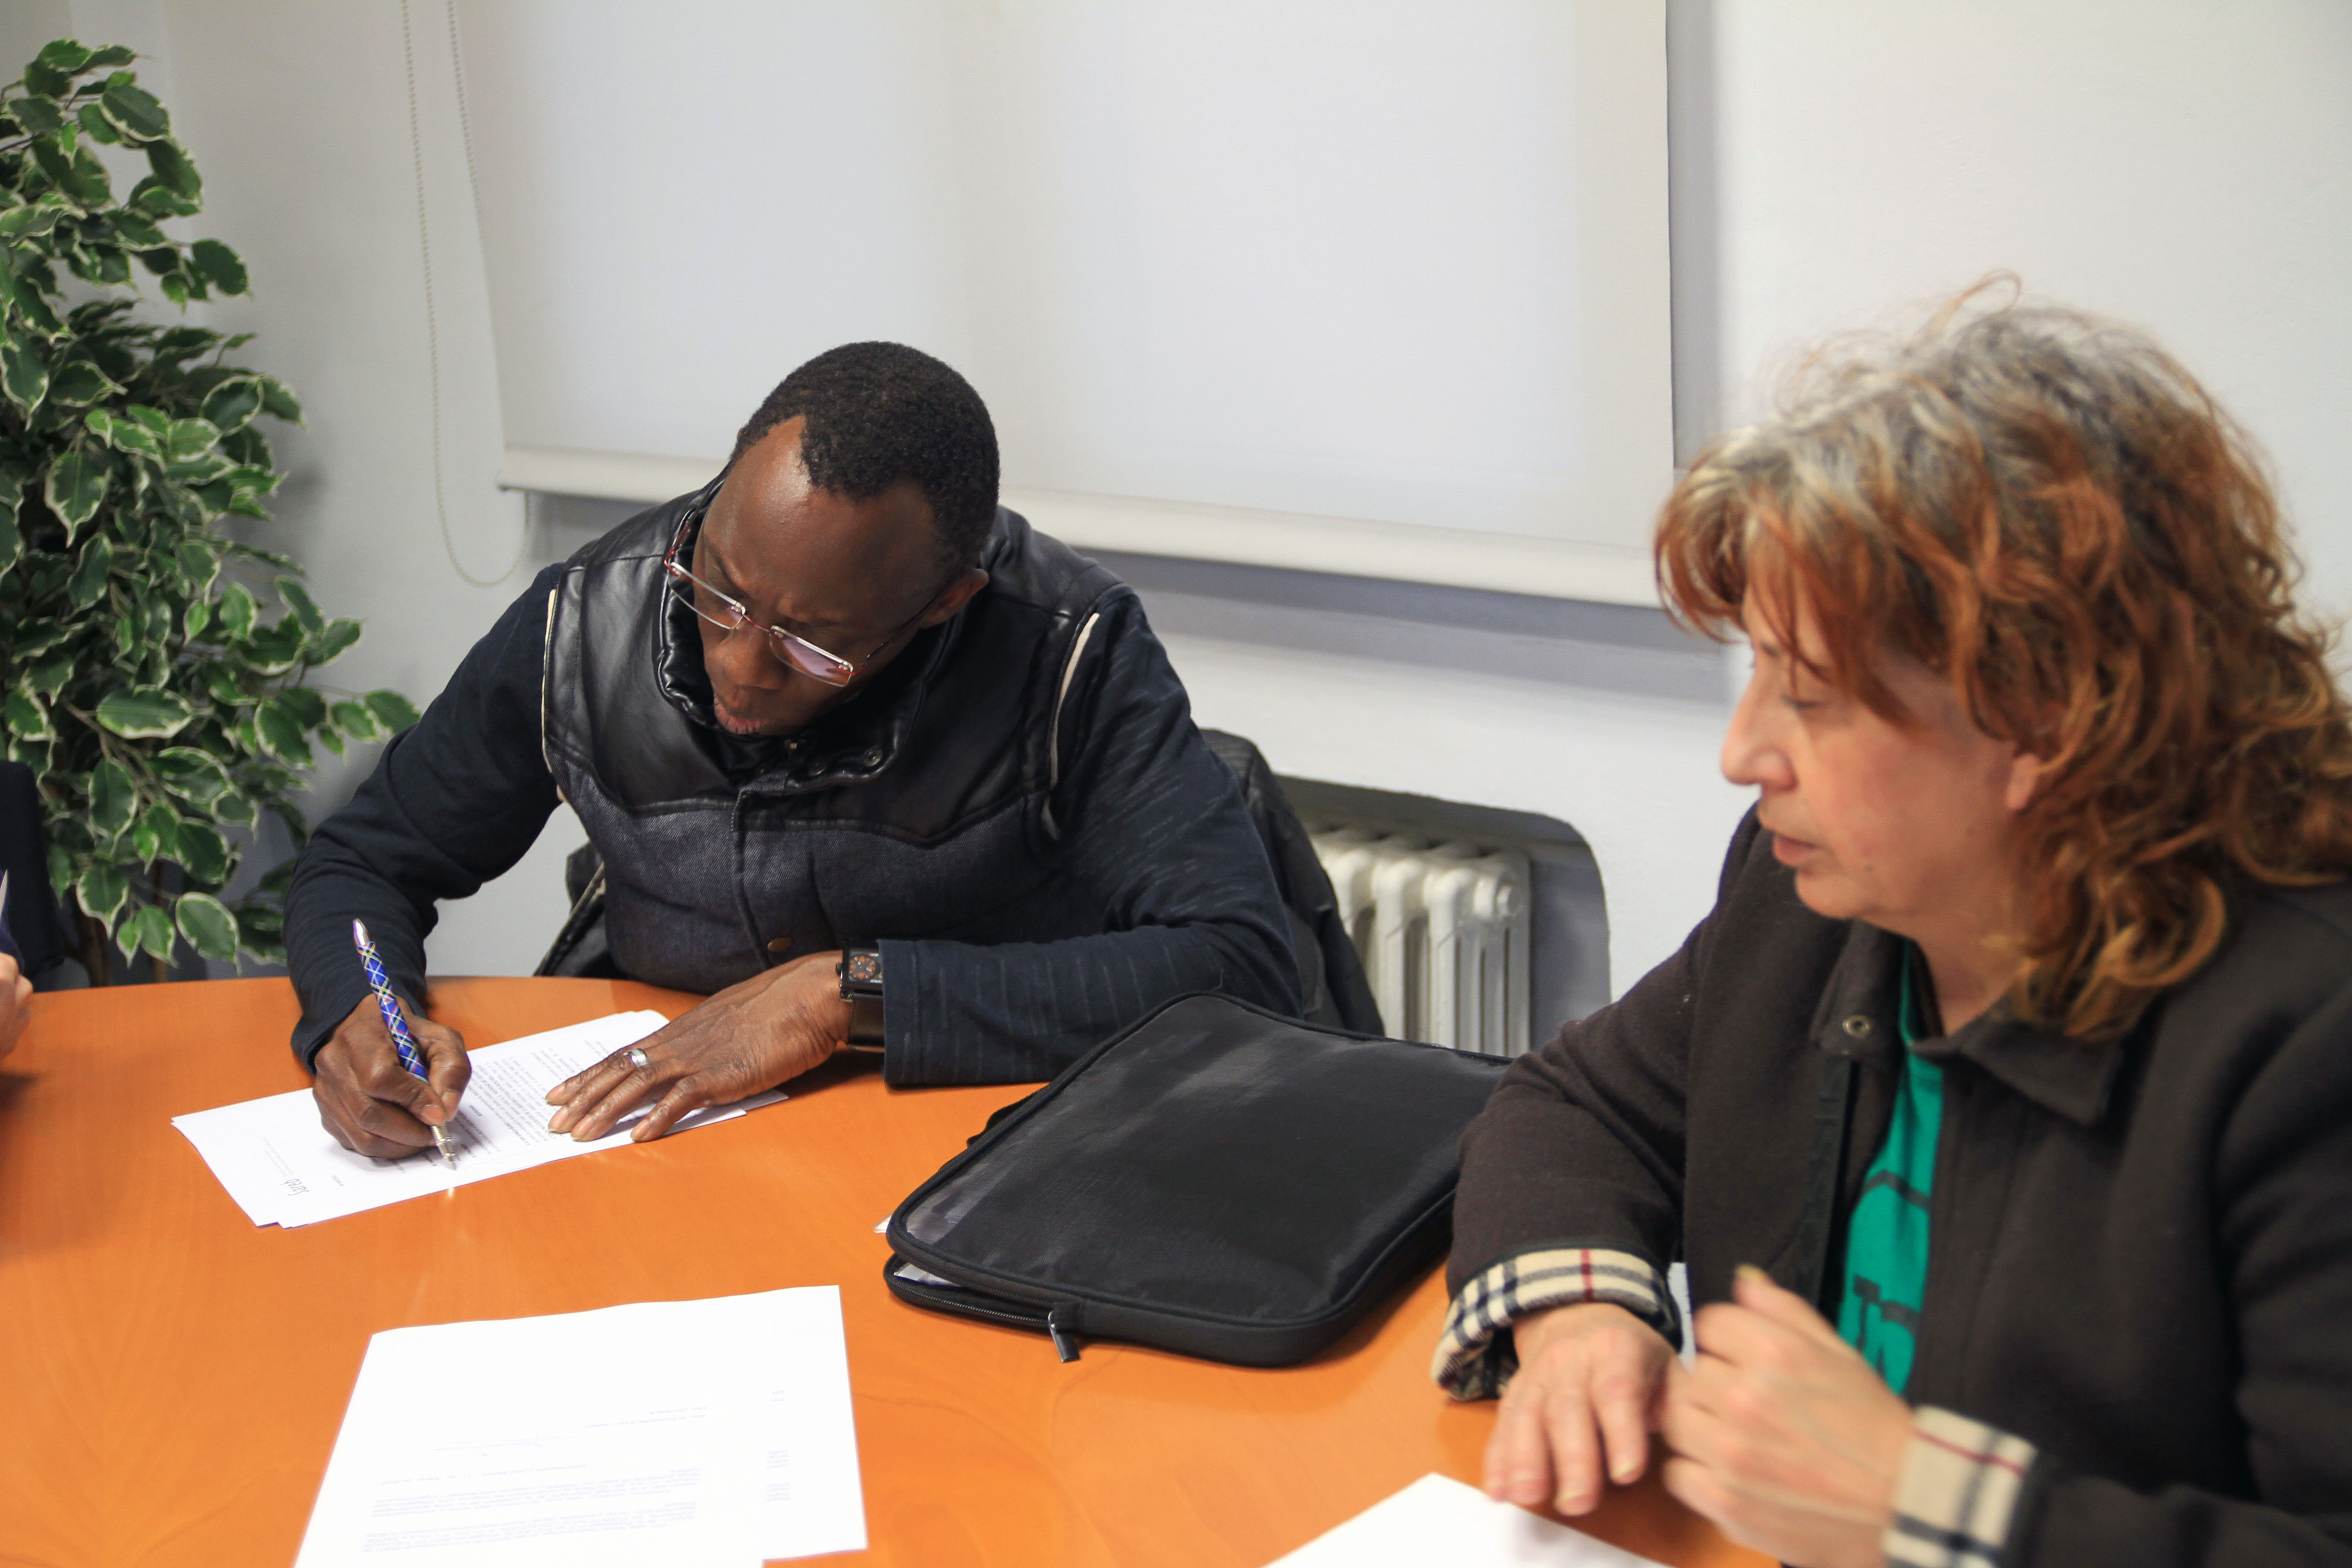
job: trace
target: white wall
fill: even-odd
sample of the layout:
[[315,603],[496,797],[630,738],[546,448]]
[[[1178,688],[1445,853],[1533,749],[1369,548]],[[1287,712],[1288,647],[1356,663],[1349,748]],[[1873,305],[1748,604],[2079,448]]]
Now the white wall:
[[[2352,607],[2352,483],[2328,447],[2352,423],[2352,10],[2329,1],[2047,5],[1955,0],[1906,7],[1860,0],[1676,0],[1674,19],[1678,404],[1686,438],[1702,435],[1764,360],[1796,342],[2006,265],[2044,291],[2148,322],[2240,412],[2275,455],[2323,602]],[[168,0],[71,10],[87,40],[104,41],[84,16],[146,16],[167,43],[174,109],[208,178],[206,227],[244,249],[259,298],[223,315],[265,332],[247,352],[302,391],[312,427],[284,448],[297,473],[273,538],[311,563],[323,603],[370,620],[351,679],[430,693],[522,581],[520,570],[488,591],[463,583],[445,552],[433,505],[427,381],[400,9],[391,0]],[[1542,616],[1496,631],[1375,597],[1344,605],[1255,602],[1163,586],[1146,594],[1203,721],[1255,736],[1283,771],[1540,812],[1574,823],[1593,843],[1612,906],[1612,970],[1620,988],[1665,954],[1706,906],[1723,839],[1743,802],[1713,771],[1724,702],[1708,695],[1702,652],[1677,654],[1642,624]],[[415,3],[443,341],[445,464],[457,554],[477,576],[497,573],[517,548],[517,504],[489,489],[499,439],[479,280],[447,92],[440,7]],[[551,852],[453,913],[434,959],[446,971],[527,969],[558,915]],[[547,557],[568,539],[535,532],[525,552]]]
[[2032,291],[2151,328],[2269,447],[2312,571],[2310,598],[2336,613],[2352,610],[2352,472],[2340,459],[2352,406],[2352,7],[2335,0],[1943,0],[1891,5],[1880,0],[1675,0],[1669,18],[1676,123],[1678,384],[1685,457],[1724,405],[1744,409],[1757,368],[1830,330],[1869,323],[1892,306],[1956,290],[1995,268],[2016,271]]

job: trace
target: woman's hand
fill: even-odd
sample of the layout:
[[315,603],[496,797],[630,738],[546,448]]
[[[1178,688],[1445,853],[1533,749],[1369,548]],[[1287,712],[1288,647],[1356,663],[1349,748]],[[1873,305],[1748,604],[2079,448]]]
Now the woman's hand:
[[21,975],[17,961],[14,956],[0,952],[0,1058],[5,1058],[14,1048],[28,1020],[28,1004],[34,993],[32,983]]
[[625,1048],[557,1085],[545,1099],[557,1108],[549,1130],[585,1142],[602,1137],[638,1105],[658,1095],[658,1101],[630,1135],[637,1142],[659,1137],[692,1110],[734,1101],[803,1073],[832,1056],[848,1033],[850,1005],[839,996],[836,952],[807,955],[717,994],[636,1046],[649,1059],[646,1068],[635,1068]]
[[1753,1268],[1742,1268],[1734,1283],[1735,1302],[1708,1306],[1695,1320],[1699,1357],[1693,1370],[1674,1369],[1664,1400],[1664,1436],[1675,1456],[1663,1474],[1668,1490],[1737,1542],[1801,1568],[1884,1568],[1881,1546],[1911,1433],[1911,1410],[1810,1305]]
[[1604,1458],[1608,1478],[1622,1485],[1639,1479],[1646,1464],[1648,1435],[1675,1350],[1657,1331],[1622,1308],[1604,1303],[1580,1303],[1528,1315],[1511,1324],[1521,1364],[1504,1394],[1486,1458],[1485,1489],[1490,1497],[1528,1506],[1549,1502],[1563,1514],[1581,1514],[1596,1505],[1601,1496]]

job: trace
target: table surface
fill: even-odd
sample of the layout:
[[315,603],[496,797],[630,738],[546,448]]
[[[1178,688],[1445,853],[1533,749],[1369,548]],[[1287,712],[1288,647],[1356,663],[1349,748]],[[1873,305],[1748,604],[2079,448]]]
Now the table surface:
[[[799,1081],[784,1104],[651,1145],[614,1150],[290,1231],[251,1225],[170,1122],[172,1116],[306,1086],[286,1046],[298,1007],[283,980],[233,980],[39,995],[21,1047],[0,1068],[0,1564],[290,1564],[371,1333],[394,1327],[835,1283],[842,1290],[870,1546],[859,1558],[878,1564],[1145,1564],[1258,1568],[1432,1470],[1475,1482],[1494,1406],[1449,1402],[1426,1375],[1444,1299],[1433,1272],[1313,1363],[1282,1371],[1236,1369],[1099,1341],[1065,1366],[1044,1337],[929,1314],[896,1301],[879,1279],[887,1247],[871,1227],[1021,1089],[888,1090],[870,1068],[840,1062]],[[451,980],[434,985],[431,1010],[477,1047],[632,1007],[680,1013],[694,997],[604,980]],[[1595,1534],[1674,1565],[1760,1564],[1644,1480],[1580,1523]],[[642,1379],[680,1345],[614,1372]]]

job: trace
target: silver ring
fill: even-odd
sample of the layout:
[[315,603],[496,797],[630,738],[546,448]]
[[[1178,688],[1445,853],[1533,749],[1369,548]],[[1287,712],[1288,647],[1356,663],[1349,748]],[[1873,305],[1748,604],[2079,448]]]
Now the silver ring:
[[651,1064],[647,1053],[640,1047],[633,1047],[624,1053],[625,1059],[635,1069],[641,1071],[648,1069]]

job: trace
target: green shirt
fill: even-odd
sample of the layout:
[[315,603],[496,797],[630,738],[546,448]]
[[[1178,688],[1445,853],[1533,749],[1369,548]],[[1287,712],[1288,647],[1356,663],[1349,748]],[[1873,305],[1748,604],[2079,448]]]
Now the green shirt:
[[1911,1373],[1929,1258],[1929,1206],[1941,1121],[1943,1069],[1909,1049],[1928,1030],[1914,975],[1921,961],[1916,946],[1905,943],[1897,1022],[1906,1060],[1885,1142],[1866,1173],[1848,1223],[1839,1333],[1859,1350],[1898,1395],[1905,1392]]

